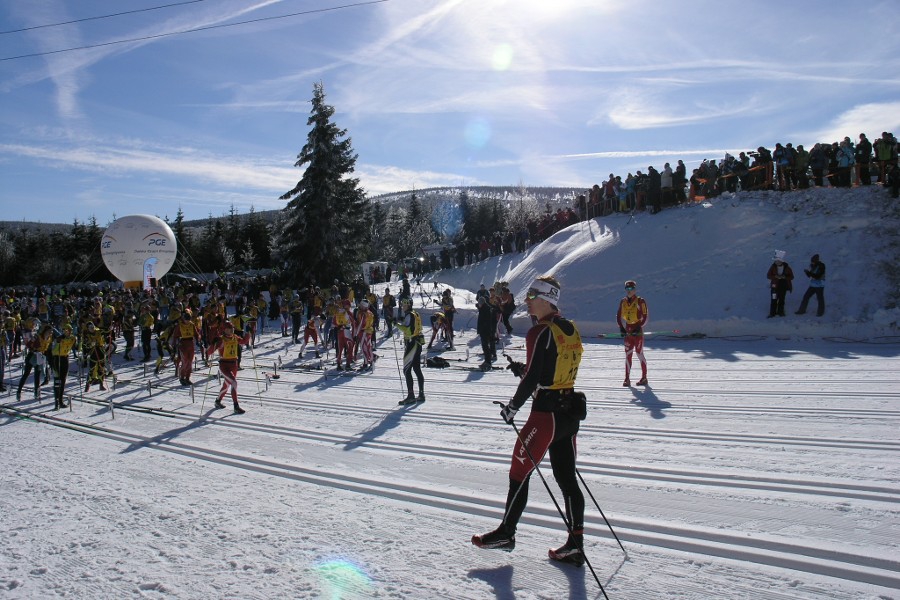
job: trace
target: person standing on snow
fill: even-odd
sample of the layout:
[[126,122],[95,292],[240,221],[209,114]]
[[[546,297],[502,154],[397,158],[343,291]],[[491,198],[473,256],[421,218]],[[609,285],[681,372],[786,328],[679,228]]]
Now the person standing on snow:
[[[334,314],[333,327],[337,330],[336,355],[337,371],[351,370],[351,364],[354,359],[354,342],[352,333],[355,323],[351,311],[351,301],[347,299],[338,304]],[[344,355],[346,362],[346,367],[342,367],[342,355]]]
[[491,370],[492,363],[497,360],[495,335],[496,329],[496,307],[490,302],[486,296],[482,295],[476,297],[477,318],[476,330],[480,338],[484,360],[480,366],[481,370],[486,371]]
[[240,346],[251,344],[251,332],[245,332],[242,338],[235,335],[235,325],[230,321],[226,321],[223,327],[223,336],[217,343],[214,350],[220,354],[219,367],[223,382],[215,403],[215,408],[224,408],[223,400],[230,386],[234,412],[238,414],[246,413],[238,404],[237,383],[236,379],[239,366]]
[[180,384],[184,386],[192,385],[191,378],[193,367],[195,348],[195,344],[201,344],[200,329],[197,324],[193,319],[189,309],[185,309],[181,316],[180,322],[176,325],[177,331],[177,351],[179,358],[178,376]]
[[788,263],[784,261],[785,251],[776,250],[773,262],[767,273],[767,277],[770,282],[770,291],[771,295],[770,310],[767,318],[772,318],[776,316],[785,317],[784,307],[785,299],[787,292],[792,291],[792,282],[794,275],[792,270]]
[[626,356],[625,361],[625,378],[622,387],[630,387],[630,375],[633,355],[637,354],[641,366],[642,376],[636,385],[643,386],[648,385],[647,378],[647,365],[643,350],[644,339],[643,334],[643,328],[649,318],[649,314],[646,301],[636,294],[636,282],[628,279],[625,283],[626,296],[620,300],[617,315],[617,322],[623,337]]
[[375,334],[375,316],[370,307],[368,300],[364,299],[359,304],[359,308],[355,324],[354,336],[359,352],[363,358],[363,363],[360,370],[364,371],[373,368],[375,359],[373,348],[373,338]]
[[53,388],[55,403],[55,410],[68,407],[64,399],[64,390],[69,369],[69,361],[68,356],[72,351],[77,341],[72,333],[74,328],[68,323],[63,325],[62,330],[62,334],[54,337],[51,347],[51,357],[49,365],[53,372],[54,376]]
[[516,527],[527,503],[530,476],[544,456],[549,451],[553,474],[562,492],[566,511],[566,524],[569,531],[567,542],[560,548],[548,551],[550,558],[579,565],[583,564],[584,497],[576,478],[576,438],[581,421],[587,415],[584,395],[573,390],[583,350],[580,336],[575,324],[560,315],[558,307],[560,292],[559,282],[551,276],[543,276],[536,279],[526,293],[525,300],[529,313],[539,321],[526,335],[526,364],[510,361],[509,369],[521,379],[513,398],[501,409],[501,417],[509,424],[513,424],[514,417],[529,397],[533,397],[531,412],[516,441],[509,473],[509,489],[503,518],[499,528],[486,534],[473,536],[471,542],[482,549],[514,550]]
[[[412,309],[412,300],[409,296],[400,299],[400,314],[396,326],[404,334],[404,347],[403,370],[408,392],[407,397],[397,403],[401,405],[407,405],[425,401],[424,388],[424,377],[421,367],[421,360],[422,348],[425,342],[422,327],[421,318],[417,312]],[[413,393],[413,370],[417,378],[419,394],[417,398]]]
[[809,268],[803,271],[810,279],[809,286],[803,297],[799,308],[795,314],[800,315],[805,314],[809,302],[814,294],[817,300],[817,316],[822,317],[825,311],[824,289],[825,281],[825,264],[821,262],[818,254],[811,256],[811,262]]
[[394,296],[390,292],[390,288],[386,286],[384,295],[382,298],[382,315],[386,325],[386,330],[385,339],[391,337],[393,332],[393,327],[395,319],[395,307],[396,301]]

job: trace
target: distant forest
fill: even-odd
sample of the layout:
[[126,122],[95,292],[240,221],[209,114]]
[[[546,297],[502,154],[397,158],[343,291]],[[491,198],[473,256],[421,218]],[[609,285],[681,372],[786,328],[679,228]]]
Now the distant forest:
[[[419,256],[424,246],[455,243],[462,240],[492,236],[497,231],[518,231],[531,219],[561,207],[574,206],[575,197],[584,191],[573,188],[508,186],[432,188],[381,195],[369,198],[369,239],[365,259],[396,263],[404,258]],[[100,257],[100,242],[107,224],[100,225],[92,218],[86,222],[75,221],[71,224],[0,221],[0,286],[52,285],[113,280]],[[232,206],[227,214],[188,221],[180,210],[174,219],[158,215],[174,230],[179,250],[173,273],[216,273],[282,268],[285,210],[254,211],[241,214]],[[344,265],[334,276],[345,276],[359,265]]]

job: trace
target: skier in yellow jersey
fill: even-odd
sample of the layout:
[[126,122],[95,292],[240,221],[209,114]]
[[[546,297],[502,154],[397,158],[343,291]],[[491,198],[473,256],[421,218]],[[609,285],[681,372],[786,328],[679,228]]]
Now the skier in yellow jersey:
[[625,283],[626,296],[620,301],[617,313],[617,322],[624,340],[626,356],[624,387],[630,387],[630,376],[633,354],[637,354],[641,366],[642,376],[636,385],[643,386],[648,385],[647,376],[647,363],[643,353],[643,328],[649,317],[646,301],[636,294],[636,282],[628,279]]
[[[401,405],[407,405],[425,401],[424,388],[424,376],[421,369],[421,360],[422,348],[425,342],[422,332],[422,325],[421,318],[417,312],[412,309],[412,299],[404,296],[400,301],[400,314],[396,326],[404,334],[404,345],[403,372],[405,377],[408,393],[406,398],[397,403]],[[417,378],[419,394],[417,398],[413,393],[413,371]]]
[[217,344],[214,350],[220,354],[219,367],[223,382],[221,389],[215,402],[216,408],[224,408],[222,401],[230,388],[235,413],[240,414],[246,413],[238,404],[237,379],[236,381],[241,346],[250,344],[251,338],[251,333],[247,332],[242,337],[236,336],[234,324],[230,321],[225,321],[222,337]]
[[65,408],[67,405],[64,399],[64,390],[69,367],[68,355],[72,350],[77,340],[72,333],[73,329],[71,325],[65,324],[62,328],[62,335],[55,337],[51,347],[51,353],[50,366],[54,375],[54,381],[53,385],[55,404],[55,409]]

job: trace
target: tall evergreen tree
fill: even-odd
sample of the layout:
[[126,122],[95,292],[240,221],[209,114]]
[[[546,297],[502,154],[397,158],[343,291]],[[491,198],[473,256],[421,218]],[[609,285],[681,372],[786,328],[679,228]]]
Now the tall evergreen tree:
[[248,243],[252,247],[254,260],[252,265],[247,265],[246,268],[258,268],[270,266],[270,257],[269,230],[263,218],[256,212],[254,207],[251,206],[250,210],[243,222],[242,226],[241,239],[244,240],[244,248]]
[[350,138],[330,120],[336,109],[326,104],[323,83],[314,84],[311,113],[306,125],[311,126],[306,142],[298,156],[294,166],[306,168],[302,177],[295,187],[280,197],[288,202],[285,208],[286,217],[280,236],[280,241],[288,275],[297,283],[313,281],[321,282],[330,281],[332,277],[348,278],[365,258],[370,241],[369,230],[369,203],[357,179],[348,176],[354,171],[357,155],[353,153]]

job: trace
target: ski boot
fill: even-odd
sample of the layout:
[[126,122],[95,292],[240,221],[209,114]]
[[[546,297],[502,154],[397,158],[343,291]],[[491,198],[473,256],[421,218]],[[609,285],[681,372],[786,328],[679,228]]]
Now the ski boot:
[[245,414],[245,410],[241,408],[237,402],[235,402],[234,405],[233,410],[235,414]]
[[626,378],[623,383],[622,386],[625,387],[630,387],[630,379]]
[[398,402],[398,405],[408,405],[415,404],[416,402],[416,397],[411,394],[404,399]]
[[583,566],[585,559],[583,551],[583,536],[579,535],[570,535],[566,543],[558,549],[549,549],[548,554],[550,559],[571,564],[577,567]]
[[497,549],[507,551],[512,551],[515,547],[515,532],[509,532],[505,526],[502,525],[493,531],[483,535],[476,535],[472,537],[472,544],[480,548],[489,549]]
[[424,403],[426,399],[423,391],[420,391],[418,396],[416,400],[416,402],[420,403]]
[[648,385],[648,381],[646,377],[642,377],[637,383],[636,385],[639,386],[646,386]]

